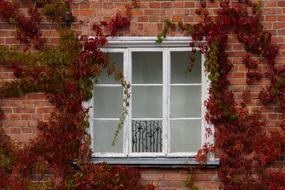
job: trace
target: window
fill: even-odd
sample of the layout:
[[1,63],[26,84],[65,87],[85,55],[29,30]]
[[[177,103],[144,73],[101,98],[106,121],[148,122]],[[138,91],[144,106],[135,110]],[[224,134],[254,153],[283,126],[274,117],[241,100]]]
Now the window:
[[137,37],[120,37],[109,40],[109,47],[102,49],[109,55],[109,60],[117,66],[121,70],[130,86],[130,101],[129,112],[116,145],[112,146],[112,142],[120,117],[123,104],[122,102],[124,94],[122,86],[105,72],[97,79],[94,91],[95,98],[86,103],[86,106],[91,106],[90,115],[90,132],[92,139],[92,148],[96,157],[193,157],[206,140],[204,135],[206,124],[204,120],[204,102],[207,98],[208,84],[207,78],[203,67],[204,57],[200,52],[196,53],[195,63],[191,73],[186,71],[191,51],[189,44],[191,40],[185,37],[177,37],[169,38],[161,44],[155,44],[155,38]]

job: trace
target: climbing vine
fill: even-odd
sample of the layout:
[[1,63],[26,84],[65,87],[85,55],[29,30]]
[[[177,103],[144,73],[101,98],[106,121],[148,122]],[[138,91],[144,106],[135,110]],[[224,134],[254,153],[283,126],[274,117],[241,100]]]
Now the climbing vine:
[[[190,46],[199,46],[201,50],[206,56],[205,67],[211,81],[211,86],[209,90],[209,97],[206,103],[207,111],[206,120],[215,126],[215,146],[221,152],[219,155],[220,160],[219,177],[222,183],[221,188],[228,190],[253,189],[284,190],[285,184],[285,174],[281,167],[279,168],[273,167],[275,162],[279,160],[284,152],[284,146],[285,142],[284,131],[278,131],[270,132],[265,129],[267,125],[261,114],[257,112],[249,112],[246,106],[250,98],[250,90],[246,89],[242,96],[242,102],[240,105],[236,103],[233,92],[230,89],[230,80],[227,78],[233,66],[228,58],[227,47],[229,39],[229,35],[234,34],[239,42],[243,44],[245,49],[248,53],[242,61],[248,70],[246,84],[251,85],[256,84],[263,78],[270,80],[270,85],[260,91],[259,95],[259,99],[264,106],[273,105],[279,107],[284,115],[284,93],[285,81],[284,68],[276,67],[275,60],[278,54],[278,47],[272,43],[270,32],[265,31],[261,23],[261,2],[253,3],[247,0],[245,1],[239,0],[238,5],[232,6],[229,0],[224,0],[220,1],[220,8],[217,12],[217,19],[211,18],[207,9],[207,2],[204,0],[200,0],[200,6],[195,13],[202,17],[203,21],[197,24],[193,25],[178,23],[177,24],[166,21],[164,30],[158,36],[157,42],[161,42],[166,35],[170,26],[173,28],[178,27],[193,37],[193,42]],[[214,146],[206,143],[198,153],[196,159],[204,163],[207,161],[207,154],[213,150]],[[268,64],[268,72],[262,73],[257,69],[260,64]],[[284,130],[284,120],[280,128]],[[259,58],[254,60],[253,56]]]
[[[135,169],[120,167],[112,167],[102,163],[98,165],[90,163],[91,154],[90,145],[90,138],[86,130],[89,126],[87,119],[88,108],[82,108],[82,101],[90,99],[92,95],[93,83],[92,79],[99,77],[103,70],[107,69],[109,75],[113,76],[122,83],[126,96],[124,100],[124,109],[122,113],[121,126],[127,111],[128,97],[128,85],[124,80],[123,76],[108,60],[107,55],[99,49],[107,43],[107,36],[112,36],[130,25],[130,11],[129,7],[126,16],[118,14],[109,21],[103,21],[92,26],[97,35],[93,39],[82,36],[80,40],[68,26],[71,23],[61,24],[67,18],[63,18],[69,10],[69,1],[55,1],[35,0],[33,8],[29,9],[29,17],[20,14],[19,6],[14,2],[0,0],[0,14],[7,22],[16,26],[18,40],[26,46],[23,52],[13,51],[6,47],[0,47],[0,65],[13,69],[16,79],[11,82],[1,82],[0,87],[0,100],[17,97],[33,92],[44,92],[51,103],[55,106],[56,110],[52,115],[48,122],[38,122],[39,135],[24,147],[17,147],[4,132],[1,127],[0,132],[0,189],[26,190],[41,189],[55,189],[70,190],[75,189],[130,190],[134,189],[143,190],[150,190],[155,188],[150,184],[144,185],[140,184],[140,173]],[[42,12],[56,24],[60,39],[59,45],[50,47],[41,44],[40,24]],[[4,119],[4,112],[0,109],[0,120]],[[39,51],[30,51],[30,47],[33,47]],[[105,34],[103,30],[104,26],[109,33]]]
[[[113,168],[107,165],[95,165],[89,163],[91,152],[89,145],[90,138],[86,131],[88,127],[87,116],[88,110],[81,106],[82,101],[90,99],[92,95],[93,83],[91,79],[100,76],[102,70],[106,69],[120,81],[126,91],[125,108],[128,104],[128,84],[123,80],[123,76],[107,61],[107,56],[99,49],[107,43],[107,36],[113,36],[130,25],[131,14],[129,8],[125,16],[118,14],[109,21],[104,21],[94,24],[92,28],[96,34],[94,38],[81,37],[80,41],[71,29],[61,24],[64,20],[68,20],[67,26],[74,20],[69,11],[69,1],[33,0],[34,6],[28,10],[29,17],[22,15],[19,11],[19,6],[13,2],[0,0],[0,14],[3,19],[16,27],[18,40],[26,45],[25,52],[12,51],[5,47],[0,47],[0,61],[1,65],[12,68],[16,79],[11,82],[2,82],[0,88],[0,99],[16,97],[32,92],[44,92],[56,109],[48,122],[42,122],[38,123],[39,135],[28,145],[19,149],[5,134],[4,130],[0,128],[0,186],[4,189],[100,189],[109,190],[155,189],[152,185],[143,186],[139,182],[139,174],[137,170],[125,168]],[[241,105],[234,100],[234,94],[230,89],[230,81],[227,77],[233,66],[228,58],[227,47],[230,34],[234,34],[248,53],[241,62],[248,68],[246,85],[255,85],[263,78],[270,80],[270,85],[260,91],[259,100],[265,106],[271,105],[278,106],[284,115],[285,107],[285,69],[276,66],[275,61],[278,54],[278,47],[271,42],[271,34],[263,29],[261,22],[261,3],[253,3],[248,0],[239,0],[237,5],[232,6],[229,0],[221,0],[216,19],[210,17],[206,0],[201,0],[200,6],[195,13],[203,18],[202,22],[192,25],[185,23],[173,23],[167,19],[164,29],[158,36],[157,42],[161,43],[171,29],[179,28],[184,32],[192,36],[193,40],[190,46],[199,48],[206,56],[205,67],[211,81],[210,93],[206,105],[208,111],[206,117],[207,121],[215,125],[215,146],[206,143],[198,153],[196,159],[202,162],[206,162],[208,153],[218,147],[220,160],[219,177],[222,183],[222,189],[230,190],[253,189],[284,190],[285,184],[285,174],[282,168],[272,169],[273,165],[284,152],[285,137],[283,132],[269,132],[265,130],[267,124],[260,113],[247,111],[247,106],[251,93],[249,89],[243,92]],[[59,45],[55,47],[47,47],[41,37],[40,25],[42,20],[41,12],[56,24],[61,38]],[[265,74],[259,70],[259,64],[268,64],[268,70]],[[187,183],[189,188],[196,189],[193,180],[189,178]],[[45,178],[51,173],[47,180],[39,180],[35,183],[35,177]],[[4,119],[4,111],[0,109],[0,120]],[[121,123],[124,119],[127,110],[123,109]],[[285,119],[281,125],[281,129],[285,130]],[[29,51],[32,46],[39,51]],[[190,61],[189,72],[194,61]],[[105,34],[103,28],[107,29],[109,33]],[[213,133],[208,129],[207,134]]]

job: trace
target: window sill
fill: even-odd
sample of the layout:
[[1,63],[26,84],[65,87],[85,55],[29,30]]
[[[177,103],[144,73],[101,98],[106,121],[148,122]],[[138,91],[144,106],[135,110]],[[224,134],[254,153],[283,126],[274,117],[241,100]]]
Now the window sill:
[[[104,162],[113,165],[125,165],[134,167],[149,168],[151,167],[156,168],[183,168],[191,166],[193,167],[197,167],[202,166],[192,157],[181,157],[177,158],[154,157],[156,158],[144,157],[137,158],[131,157],[107,157],[94,157],[90,160],[94,163],[102,163]],[[217,168],[219,165],[219,159],[208,160],[207,164],[203,165],[204,168]]]

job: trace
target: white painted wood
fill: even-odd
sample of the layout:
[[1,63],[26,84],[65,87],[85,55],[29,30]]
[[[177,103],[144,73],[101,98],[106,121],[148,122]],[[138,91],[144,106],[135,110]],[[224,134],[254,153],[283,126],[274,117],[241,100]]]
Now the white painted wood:
[[132,120],[139,120],[146,121],[151,120],[152,121],[159,120],[163,120],[163,118],[132,118]]
[[96,87],[122,87],[122,85],[120,84],[95,84]]
[[87,101],[82,102],[82,107],[86,109],[89,109],[88,116],[87,114],[89,124],[89,128],[87,130],[88,135],[89,133],[91,140],[91,142],[90,147],[92,151],[93,149],[93,123],[92,118],[94,113],[93,109],[93,105],[92,105],[94,97],[93,99],[93,94],[95,93],[92,93],[92,98]]
[[[163,86],[163,113],[162,118],[132,118],[132,88],[129,89],[130,95],[129,113],[124,124],[123,135],[124,140],[123,145],[123,153],[94,153],[93,156],[98,157],[172,157],[194,157],[197,152],[184,152],[170,153],[170,121],[181,120],[200,120],[202,117],[202,124],[201,128],[202,132],[201,143],[206,142],[205,135],[205,128],[209,126],[204,119],[206,110],[204,103],[208,96],[209,81],[205,72],[204,66],[205,56],[202,55],[201,65],[202,69],[202,83],[178,84],[176,83],[170,84],[171,71],[170,52],[177,51],[187,51],[191,52],[192,48],[188,47],[191,41],[191,37],[167,37],[162,44],[155,44],[156,37],[116,37],[108,39],[108,45],[104,48],[101,49],[106,52],[122,52],[124,55],[124,76],[131,86]],[[131,131],[132,120],[163,120],[163,143],[162,152],[157,153],[153,152],[144,152],[140,153],[136,152],[132,152],[132,129]],[[202,113],[201,117],[177,118],[170,118],[170,86],[202,86],[202,95],[201,97],[202,103],[201,107]],[[163,84],[132,84],[132,52],[163,52]],[[93,122],[96,120],[119,120],[119,118],[94,118],[94,110],[90,109],[90,128],[90,133],[93,134]],[[122,86],[119,84],[95,84],[99,87],[117,87]],[[94,98],[88,104],[94,105]],[[200,48],[194,48],[198,50]],[[212,143],[213,139],[211,139]]]
[[183,117],[178,117],[176,118],[170,118],[170,121],[185,120],[201,120],[201,117],[185,117],[187,118]]
[[201,83],[186,83],[188,84],[184,83],[186,84],[176,83],[171,83],[170,86],[200,86],[203,84]]
[[174,153],[169,153],[168,152],[167,157],[195,157],[197,153],[198,152],[176,152]]
[[131,47],[133,48],[129,48],[128,47],[129,51],[134,52],[163,52],[163,48],[153,47],[145,48],[147,47],[136,47],[138,48]]
[[155,37],[112,37],[108,38],[108,44],[105,46],[110,48],[119,47],[165,47],[188,47],[193,38],[189,37],[167,37],[163,42],[159,44],[155,42],[157,38]]
[[168,127],[169,129],[168,120],[168,85],[167,87],[168,81],[168,57],[168,53],[166,48],[164,48],[163,51],[163,89],[163,108],[163,112],[162,131],[162,152],[166,155],[168,151]]
[[[205,118],[207,110],[205,105],[204,102],[208,99],[209,95],[210,81],[208,77],[208,73],[205,70],[205,66],[204,66],[206,59],[205,55],[203,53],[202,56],[202,63],[200,64],[204,65],[202,67],[202,88],[202,100],[203,104],[201,105],[202,107],[202,128],[201,126],[202,134],[202,146],[205,142],[206,143],[214,144],[214,135],[211,136],[207,138],[206,137],[206,128],[210,128],[214,134],[214,126],[211,124],[209,124],[207,123]],[[209,160],[214,160],[216,159],[214,154],[211,154],[209,158]]]
[[119,121],[119,118],[91,118],[91,119],[93,122],[97,120],[98,121]]
[[170,126],[170,97],[171,93],[170,89],[171,77],[171,61],[170,52],[169,48],[166,49],[167,55],[167,59],[166,63],[167,67],[166,71],[167,79],[166,85],[167,89],[166,95],[167,97],[167,109],[166,126],[167,124],[166,129],[167,127],[166,132],[167,132],[166,136],[167,156],[170,151],[171,146],[170,141],[171,143]]
[[131,157],[157,157],[161,156],[165,157],[166,155],[165,153],[161,152],[130,152],[128,156]]
[[92,157],[126,157],[127,155],[128,154],[118,153],[100,153],[94,152],[92,155]]
[[132,86],[163,86],[163,84],[132,84]]
[[[129,109],[127,125],[128,135],[128,146],[127,153],[129,156],[132,150],[132,87],[129,90],[130,96]],[[128,80],[131,86],[132,86],[132,61],[132,57],[130,49],[128,49],[128,54],[127,67],[125,68],[128,68]]]
[[[129,113],[125,119],[124,123],[123,136],[123,153],[126,155],[128,155],[129,151],[129,142],[131,142],[129,138],[129,124],[130,116]],[[124,78],[128,84],[130,82],[129,77],[129,69],[126,68],[129,68],[129,60],[128,49],[124,49],[124,55],[123,70]],[[129,105],[128,110],[130,110],[130,106]],[[130,94],[130,90],[132,89],[128,89]],[[130,98],[129,101],[131,100]],[[124,96],[126,96],[125,94]]]

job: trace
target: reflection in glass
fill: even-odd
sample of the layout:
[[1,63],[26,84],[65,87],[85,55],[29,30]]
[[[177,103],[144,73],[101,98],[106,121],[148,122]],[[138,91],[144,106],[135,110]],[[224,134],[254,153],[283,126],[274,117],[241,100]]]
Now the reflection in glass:
[[[108,57],[108,63],[110,64],[114,64],[115,67],[123,73],[123,53],[117,53],[111,52],[113,53],[107,53]],[[97,79],[97,83],[100,84],[118,84],[121,82],[116,80],[115,80],[113,75],[108,75],[107,70],[107,68],[104,68],[100,76]]]
[[122,153],[123,149],[123,131],[120,132],[118,140],[114,146],[113,147],[112,143],[114,136],[114,134],[117,128],[119,121],[101,121],[95,120],[94,125],[94,133],[93,137],[94,137],[93,145],[95,153],[98,152],[113,152]]
[[170,124],[170,129],[171,139],[170,146],[171,152],[197,152],[200,147],[201,149],[201,120],[177,120],[175,121],[171,121]]
[[172,86],[171,89],[171,98],[170,96],[171,102],[171,109],[170,113],[172,118],[175,117],[201,117],[201,86]]
[[195,53],[195,60],[191,73],[186,70],[189,63],[189,57],[191,54],[191,52],[185,52],[171,52],[171,83],[201,83],[201,54],[199,53]]
[[122,100],[123,102],[122,95],[122,88],[120,87],[95,87],[94,94],[94,106],[95,118],[119,118],[121,114],[122,106]]
[[162,52],[133,52],[132,55],[132,78],[133,84],[147,84],[152,83],[161,84],[162,82]]
[[132,87],[132,117],[135,118],[161,118],[162,116],[162,87],[160,86],[134,86],[136,87]]

